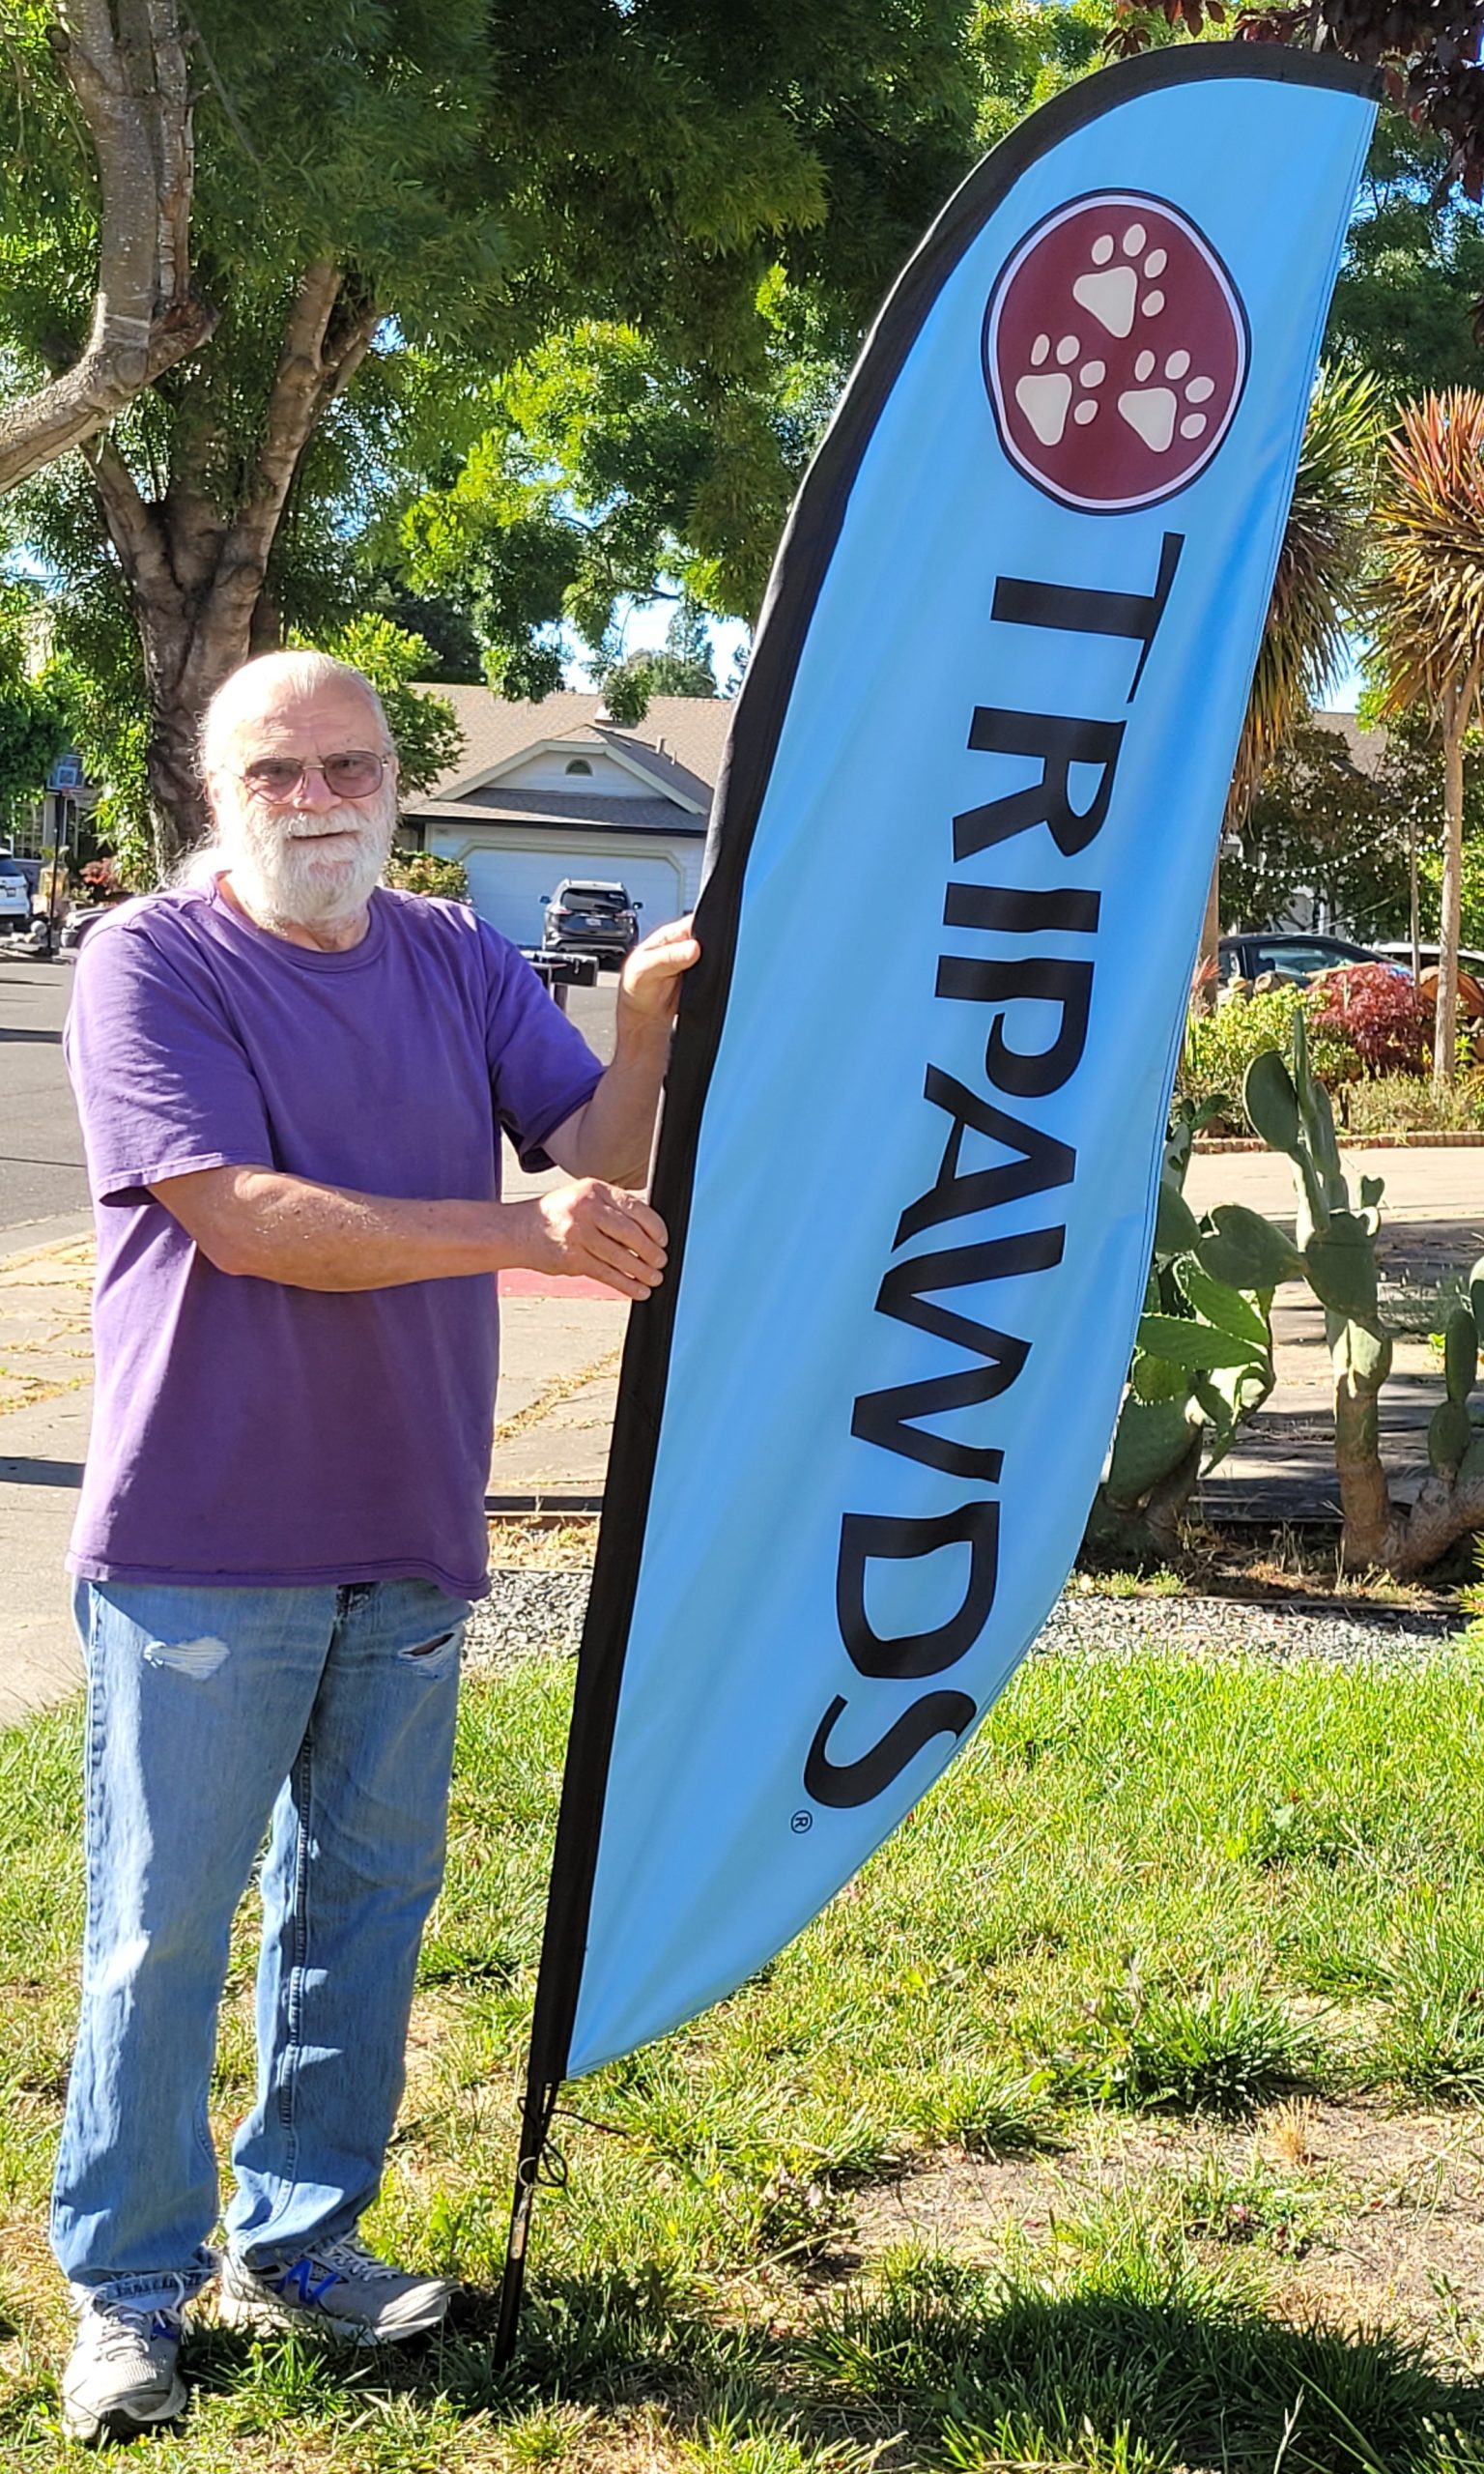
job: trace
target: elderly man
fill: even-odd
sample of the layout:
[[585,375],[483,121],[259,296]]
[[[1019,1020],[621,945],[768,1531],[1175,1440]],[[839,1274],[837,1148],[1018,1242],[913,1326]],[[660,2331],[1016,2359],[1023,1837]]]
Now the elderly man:
[[[52,2213],[52,2244],[80,2312],[63,2396],[68,2430],[91,2440],[168,2422],[186,2402],[177,2366],[184,2308],[218,2274],[220,2313],[234,2324],[312,2325],[366,2344],[414,2335],[442,2316],[450,2288],[379,2260],[356,2238],[394,2125],[420,1932],[441,1883],[461,1629],[487,1578],[483,1508],[498,1356],[495,1273],[512,1265],[595,1278],[641,1302],[663,1276],[665,1227],[641,1197],[680,976],[699,952],[685,922],[648,937],[623,966],[614,1060],[605,1073],[516,951],[468,908],[380,888],[396,815],[396,760],[379,701],[360,676],[313,652],[256,659],[227,682],[206,716],[202,762],[217,838],[186,885],[125,906],[85,946],[68,1035],[99,1225],[97,1420],[70,1561],[87,1660],[87,1921],[81,2008]],[[255,2105],[236,2135],[223,2257],[209,2249],[218,2197],[206,2100],[230,1925],[266,1828]],[[499,1200],[500,1129],[529,1166],[557,1163],[575,1181],[528,1201]]]

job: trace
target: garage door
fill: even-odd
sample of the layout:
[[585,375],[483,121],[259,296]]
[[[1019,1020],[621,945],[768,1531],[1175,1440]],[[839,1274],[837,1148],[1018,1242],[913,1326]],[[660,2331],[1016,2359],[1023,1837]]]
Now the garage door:
[[[464,853],[474,908],[504,935],[525,947],[541,942],[544,902],[564,877],[622,882],[640,906],[641,933],[679,914],[687,906],[682,865],[664,856],[615,856],[612,849],[561,854],[503,848]],[[436,848],[445,837],[429,837]]]

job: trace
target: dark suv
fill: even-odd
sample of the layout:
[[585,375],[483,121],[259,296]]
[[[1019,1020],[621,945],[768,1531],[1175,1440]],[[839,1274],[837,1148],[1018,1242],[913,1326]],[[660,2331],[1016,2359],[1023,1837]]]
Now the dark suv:
[[1219,939],[1218,958],[1219,978],[1222,982],[1235,978],[1252,979],[1270,971],[1303,984],[1321,972],[1341,965],[1371,963],[1385,959],[1356,943],[1321,934],[1300,935],[1254,932],[1224,936]]
[[621,962],[638,939],[640,902],[631,902],[626,886],[615,882],[566,879],[559,883],[554,895],[545,898],[543,951],[582,951]]

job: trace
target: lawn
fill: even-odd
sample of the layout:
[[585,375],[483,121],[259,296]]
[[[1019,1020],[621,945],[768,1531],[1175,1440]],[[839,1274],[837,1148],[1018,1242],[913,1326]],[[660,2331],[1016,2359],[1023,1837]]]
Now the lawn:
[[[1143,2474],[1177,2466],[1249,2474],[1462,2474],[1484,2461],[1484,1652],[1460,1645],[1411,1666],[1342,1668],[1162,1655],[1032,1660],[951,1775],[798,1943],[695,2027],[571,2089],[556,2130],[569,2183],[540,2199],[523,2354],[501,2380],[486,2348],[503,2239],[515,2111],[571,1675],[544,1661],[467,1686],[447,1887],[427,1941],[404,2116],[371,2238],[468,2284],[448,2335],[397,2361],[242,2340],[205,2325],[190,2346],[195,2404],[180,2434],[150,2446],[153,2474],[329,2468],[393,2474],[534,2466],[745,2474],[932,2467]],[[66,2463],[52,2383],[67,2321],[42,2232],[68,2048],[78,1916],[76,1712],[0,1737],[0,1978],[7,1987],[0,2158],[0,2461],[18,2470]],[[244,1913],[228,1994],[215,2108],[219,2134],[248,2101],[250,1916]]]

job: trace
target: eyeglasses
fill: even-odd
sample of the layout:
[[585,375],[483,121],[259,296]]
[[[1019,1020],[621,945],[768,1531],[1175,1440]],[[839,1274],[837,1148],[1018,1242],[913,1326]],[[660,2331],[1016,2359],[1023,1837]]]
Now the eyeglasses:
[[353,750],[332,754],[320,762],[304,762],[287,758],[267,758],[255,761],[239,777],[251,796],[279,803],[293,797],[307,774],[319,774],[329,791],[350,800],[369,796],[382,786],[386,762],[376,752]]

